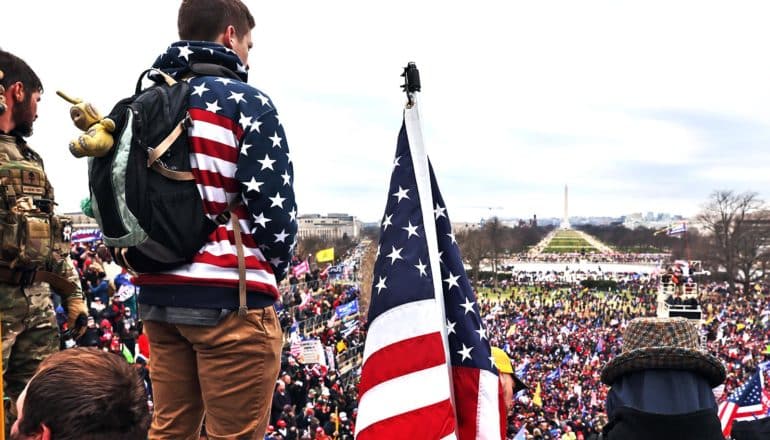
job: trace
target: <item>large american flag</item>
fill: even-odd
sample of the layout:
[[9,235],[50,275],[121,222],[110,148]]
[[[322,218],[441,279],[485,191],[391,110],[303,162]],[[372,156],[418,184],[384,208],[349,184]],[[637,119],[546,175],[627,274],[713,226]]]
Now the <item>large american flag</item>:
[[422,143],[417,105],[405,110],[403,123],[399,136],[374,272],[372,295],[368,316],[369,327],[366,340],[359,393],[360,398],[356,437],[360,440],[377,439],[501,439],[504,435],[504,421],[500,416],[503,406],[500,383],[475,297],[465,272],[456,240],[452,232],[448,214]]
[[768,404],[762,400],[763,384],[763,371],[759,368],[756,373],[751,376],[750,380],[733,392],[728,399],[720,404],[718,413],[721,423],[723,433],[726,437],[730,435],[733,421],[752,420],[765,416],[768,411]]

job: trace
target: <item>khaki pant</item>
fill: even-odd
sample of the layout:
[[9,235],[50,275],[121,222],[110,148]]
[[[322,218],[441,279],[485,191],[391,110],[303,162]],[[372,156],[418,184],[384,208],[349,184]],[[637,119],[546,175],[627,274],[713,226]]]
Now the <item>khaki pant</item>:
[[155,401],[153,419],[149,434],[150,440],[163,439],[183,440],[198,439],[202,421],[205,413],[207,433],[210,439],[262,439],[268,422],[273,389],[279,373],[282,338],[281,329],[273,306],[249,311],[243,319],[234,311],[213,327],[177,325],[154,321],[145,321],[144,327],[150,342],[150,370]]

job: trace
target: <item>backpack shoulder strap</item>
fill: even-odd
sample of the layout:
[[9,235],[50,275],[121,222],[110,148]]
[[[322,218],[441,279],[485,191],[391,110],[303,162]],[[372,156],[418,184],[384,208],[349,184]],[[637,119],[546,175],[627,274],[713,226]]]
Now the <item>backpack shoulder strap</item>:
[[159,69],[155,68],[151,68],[142,72],[137,81],[135,88],[135,94],[139,94],[143,90],[142,85],[143,80],[146,76],[152,79],[149,75],[151,74],[160,76],[166,84],[170,86],[177,82],[169,75]]

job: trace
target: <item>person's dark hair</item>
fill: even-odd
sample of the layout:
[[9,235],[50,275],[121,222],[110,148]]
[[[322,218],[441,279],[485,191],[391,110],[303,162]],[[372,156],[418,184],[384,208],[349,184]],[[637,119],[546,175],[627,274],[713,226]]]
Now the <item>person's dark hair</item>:
[[28,386],[18,427],[21,434],[30,435],[39,432],[41,424],[45,424],[57,440],[146,440],[150,421],[146,392],[143,382],[137,373],[122,357],[93,348],[76,348],[54,353],[43,362]]
[[108,248],[106,246],[100,245],[96,250],[97,255],[103,262],[108,263],[112,262],[112,257],[110,253]]
[[183,0],[178,13],[178,29],[180,40],[213,41],[231,25],[235,28],[237,34],[240,39],[256,26],[254,18],[246,6],[239,0]]
[[7,89],[16,82],[21,82],[26,90],[30,93],[36,91],[43,92],[42,82],[34,71],[30,68],[28,64],[20,58],[10,53],[0,49],[0,68],[3,72],[4,76],[0,83]]

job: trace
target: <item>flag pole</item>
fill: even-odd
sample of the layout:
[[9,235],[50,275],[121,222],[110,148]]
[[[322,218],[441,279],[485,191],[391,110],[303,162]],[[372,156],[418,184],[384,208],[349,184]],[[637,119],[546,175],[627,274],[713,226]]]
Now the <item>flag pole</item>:
[[411,109],[415,104],[416,91],[417,92],[421,91],[421,84],[419,72],[414,62],[409,62],[401,75],[404,79],[404,83],[401,87],[407,96],[407,101],[406,108]]
[[416,98],[416,93],[421,91],[421,84],[419,72],[414,62],[409,62],[401,75],[404,79],[404,83],[401,87],[408,97],[404,112],[404,121],[411,154],[420,202],[423,221],[423,228],[425,232],[436,303],[441,319],[440,327],[445,357],[451,402],[455,420],[455,433],[459,427],[451,366],[451,356],[449,350],[449,342],[446,326],[447,321],[441,276],[438,240],[432,203],[434,199],[432,191],[429,166],[427,153],[423,143],[421,123]]

